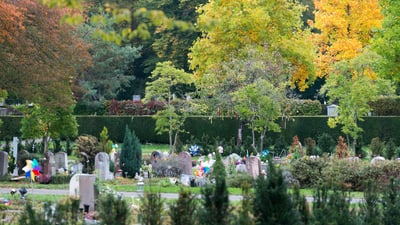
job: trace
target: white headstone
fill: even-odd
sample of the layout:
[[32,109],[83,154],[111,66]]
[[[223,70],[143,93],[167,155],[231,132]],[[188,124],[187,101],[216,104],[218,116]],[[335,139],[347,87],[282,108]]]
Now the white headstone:
[[104,152],[101,152],[97,154],[95,158],[95,169],[98,175],[99,179],[103,181],[106,180],[112,179],[111,174],[109,169],[110,167],[110,161],[109,156],[108,154]]
[[8,170],[8,153],[3,151],[0,151],[0,176],[5,176],[7,174]]
[[62,169],[66,170],[68,167],[68,160],[67,153],[63,152],[58,152],[54,154],[55,161],[56,171],[60,171],[58,170]]
[[[13,151],[13,156],[15,161],[13,162],[18,162],[18,147],[19,139],[17,137],[13,137],[13,141],[12,145]],[[14,170],[12,174],[12,176],[18,176],[18,166],[16,165]]]

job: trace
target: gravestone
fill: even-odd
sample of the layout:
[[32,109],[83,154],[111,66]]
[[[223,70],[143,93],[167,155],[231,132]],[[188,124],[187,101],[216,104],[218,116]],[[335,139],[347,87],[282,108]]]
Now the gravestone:
[[160,161],[162,157],[162,153],[159,151],[153,151],[151,155],[151,163],[153,170],[156,170],[159,166],[160,163],[158,163],[159,159]]
[[63,152],[57,152],[54,157],[55,157],[55,161],[56,171],[61,171],[62,168],[65,172],[67,170],[68,166],[68,160],[67,153]]
[[0,176],[5,176],[7,174],[8,170],[8,153],[3,151],[0,151]]
[[96,154],[95,161],[95,169],[98,175],[98,178],[103,181],[111,179],[111,174],[109,170],[110,166],[110,163],[108,154],[104,152],[99,152],[101,153]]
[[258,157],[254,156],[251,156],[247,158],[246,163],[247,173],[248,171],[249,175],[253,177],[253,178],[257,178],[260,174],[261,170],[261,161]]
[[43,174],[49,177],[56,175],[56,168],[54,155],[51,151],[47,151],[45,154],[45,158],[43,164]]
[[120,163],[120,154],[121,154],[120,152],[116,152],[114,156],[114,169],[115,173],[116,173],[121,170]]
[[81,174],[83,169],[83,164],[81,163],[75,163],[77,164],[72,164],[71,167],[71,174]]
[[191,175],[192,173],[192,160],[191,155],[187,152],[180,152],[178,155],[178,159],[181,165],[182,173],[183,174],[187,175]]
[[96,175],[90,174],[76,174],[71,178],[69,186],[69,194],[71,197],[75,197],[80,199],[80,208],[84,209],[86,204],[89,207],[87,212],[91,212],[95,211],[95,203],[97,195],[94,184],[96,179]]
[[385,158],[381,156],[377,156],[375,157],[371,160],[371,164],[374,165],[381,162],[385,161]]
[[[15,161],[13,162],[18,162],[18,147],[19,139],[17,137],[13,137],[12,150],[13,148],[13,156]],[[14,169],[12,176],[18,176],[18,167],[17,165]]]

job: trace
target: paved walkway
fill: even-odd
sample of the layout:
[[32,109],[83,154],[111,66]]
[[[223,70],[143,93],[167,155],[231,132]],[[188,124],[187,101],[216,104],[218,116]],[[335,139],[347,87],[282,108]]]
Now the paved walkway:
[[[41,195],[67,195],[69,194],[69,190],[49,189],[43,189],[27,188],[28,194],[29,195],[36,195],[34,194]],[[143,192],[118,192],[124,196],[134,198],[139,197],[143,195]],[[161,197],[167,199],[177,199],[179,195],[175,193],[161,193]],[[0,196],[3,196],[11,193],[11,189],[5,188],[0,188]],[[238,195],[230,195],[229,197],[231,201],[238,201],[242,199],[242,196]]]
[[[36,195],[34,194],[43,195],[67,195],[69,194],[69,190],[52,189],[43,189],[27,188],[28,194],[29,195]],[[143,192],[118,192],[123,196],[133,198],[138,198],[143,195]],[[179,195],[175,193],[161,193],[161,197],[167,199],[177,199]],[[11,189],[5,188],[0,188],[0,196],[3,197],[8,194],[10,194]],[[229,198],[230,201],[240,201],[243,197],[239,195],[230,195]],[[363,199],[355,198],[354,198],[350,201],[353,203],[359,203],[363,201]],[[313,202],[313,197],[306,197],[307,202]],[[200,198],[200,195],[196,196]]]

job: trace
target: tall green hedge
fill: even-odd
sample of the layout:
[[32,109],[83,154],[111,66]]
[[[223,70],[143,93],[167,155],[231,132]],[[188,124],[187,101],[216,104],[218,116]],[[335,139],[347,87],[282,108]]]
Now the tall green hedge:
[[[84,134],[88,134],[99,137],[104,125],[108,129],[110,139],[116,142],[122,142],[126,124],[131,130],[135,130],[137,137],[144,143],[168,143],[168,138],[167,134],[159,135],[154,132],[155,122],[150,116],[77,116],[77,120],[79,125],[79,135]],[[334,129],[329,128],[327,124],[328,117],[324,116],[297,116],[279,122],[284,127],[280,133],[267,132],[267,137],[273,140],[280,138],[286,140],[290,143],[291,139],[294,135],[298,135],[299,139],[303,142],[305,138],[310,137],[316,139],[323,133],[327,133],[336,139],[339,135],[343,135],[338,127]],[[204,136],[228,140],[237,137],[237,131],[240,123],[237,118],[217,117],[212,118],[206,117],[190,117],[186,119],[185,128],[188,133],[182,133],[180,136],[183,143],[192,136],[200,138]],[[359,122],[359,124],[364,130],[360,139],[364,144],[368,144],[372,138],[378,137],[382,140],[395,139],[396,145],[400,145],[400,128],[400,117],[382,117],[373,116],[365,117],[365,122]],[[20,136],[20,122],[22,117],[14,116],[4,116],[0,118],[4,122],[0,129],[0,140],[7,138],[11,140],[13,136]],[[243,132],[243,138],[251,135],[249,130],[246,127]]]

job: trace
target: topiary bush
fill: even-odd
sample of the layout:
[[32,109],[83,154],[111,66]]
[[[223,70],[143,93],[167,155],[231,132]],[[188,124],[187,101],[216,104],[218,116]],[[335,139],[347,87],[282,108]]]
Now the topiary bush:
[[335,145],[335,142],[332,136],[327,133],[322,133],[317,139],[317,145],[321,151],[321,153],[332,153],[333,150]]
[[370,152],[371,150],[372,157],[379,156],[383,156],[383,152],[385,147],[385,143],[382,141],[381,141],[379,137],[376,137],[372,139],[369,145]]

